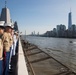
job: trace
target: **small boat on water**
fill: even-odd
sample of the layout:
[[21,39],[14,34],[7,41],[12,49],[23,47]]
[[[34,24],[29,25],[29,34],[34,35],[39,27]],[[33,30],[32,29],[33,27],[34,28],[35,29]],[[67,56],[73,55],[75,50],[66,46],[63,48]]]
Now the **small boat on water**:
[[71,43],[73,43],[73,41],[68,41]]

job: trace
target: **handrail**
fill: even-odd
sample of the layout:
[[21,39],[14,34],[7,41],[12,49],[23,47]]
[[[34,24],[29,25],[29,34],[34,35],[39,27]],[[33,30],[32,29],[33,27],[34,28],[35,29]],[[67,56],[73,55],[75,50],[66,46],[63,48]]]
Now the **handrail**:
[[18,60],[18,75],[28,75],[28,72],[25,59],[24,56],[21,43],[20,38],[19,40],[19,47]]

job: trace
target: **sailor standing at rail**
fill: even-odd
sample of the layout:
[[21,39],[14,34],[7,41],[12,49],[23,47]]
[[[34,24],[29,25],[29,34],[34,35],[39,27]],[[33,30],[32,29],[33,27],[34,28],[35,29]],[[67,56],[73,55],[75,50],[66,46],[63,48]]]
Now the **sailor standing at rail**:
[[19,37],[19,32],[17,30],[16,37],[17,40],[16,45],[16,54],[18,54],[18,49]]
[[16,47],[17,49],[16,45],[17,47],[17,31],[15,31],[14,34],[14,47],[13,52],[13,56],[15,56],[16,52]]
[[10,54],[9,65],[9,70],[11,70],[11,59],[13,55],[14,45],[14,37],[13,39],[14,35],[14,28],[13,30],[14,26],[12,26],[12,30],[11,34],[12,38],[11,43],[12,46],[10,48]]
[[[17,44],[18,46],[18,36],[16,35],[18,35],[17,31],[12,30],[12,34],[13,32],[15,33],[11,35],[13,36],[13,42],[10,52],[11,50],[10,55],[10,59],[9,68],[9,72],[12,72],[14,67],[13,64],[13,62],[15,66],[17,62],[17,58],[16,60],[17,56],[16,55],[18,50],[16,49],[18,49]],[[15,62],[12,61],[15,60]],[[16,52],[16,50],[17,50],[17,51]]]
[[4,74],[3,73],[3,43],[2,38],[4,31],[4,21],[0,21],[0,75]]
[[3,49],[5,53],[5,59],[4,63],[5,61],[4,68],[4,75],[8,75],[9,68],[9,64],[10,52],[10,48],[12,44],[11,41],[12,43],[12,38],[11,34],[12,30],[11,24],[5,24],[5,31],[3,37]]

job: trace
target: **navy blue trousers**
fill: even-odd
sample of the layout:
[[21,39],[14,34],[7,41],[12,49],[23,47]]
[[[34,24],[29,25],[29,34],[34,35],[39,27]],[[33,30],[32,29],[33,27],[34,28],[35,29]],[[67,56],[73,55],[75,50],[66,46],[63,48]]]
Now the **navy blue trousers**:
[[4,71],[4,75],[9,75],[9,64],[10,52],[6,52],[5,62]]
[[4,74],[3,73],[3,60],[0,60],[0,75]]

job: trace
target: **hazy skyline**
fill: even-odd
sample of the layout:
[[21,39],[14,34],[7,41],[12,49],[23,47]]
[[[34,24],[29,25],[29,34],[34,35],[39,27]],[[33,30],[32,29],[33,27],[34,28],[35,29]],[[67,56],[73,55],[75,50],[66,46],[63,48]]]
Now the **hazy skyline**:
[[[70,8],[71,6],[72,16],[72,23],[75,24],[76,24],[76,0],[17,0],[19,1],[15,0],[7,0],[7,7],[10,9],[11,17],[13,20],[18,22],[19,30],[23,32],[24,34],[26,29],[26,33],[29,34],[33,31],[37,32],[35,33],[39,32],[40,34],[45,33],[45,32],[53,29],[54,28],[56,28],[56,25],[61,24],[67,25],[65,26],[68,27],[68,13],[70,12]],[[1,10],[5,5],[4,4],[4,0],[1,0],[0,3],[0,12]]]

